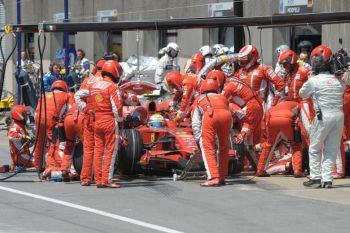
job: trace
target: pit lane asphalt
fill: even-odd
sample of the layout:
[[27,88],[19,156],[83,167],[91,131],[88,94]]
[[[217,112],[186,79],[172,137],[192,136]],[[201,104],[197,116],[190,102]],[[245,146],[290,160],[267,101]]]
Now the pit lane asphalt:
[[[57,233],[128,232],[132,233],[145,232],[166,232],[145,227],[146,223],[167,228],[168,232],[196,232],[201,233],[208,232],[212,233],[225,232],[294,232],[316,232],[320,233],[337,232],[348,232],[348,222],[350,210],[350,179],[335,181],[336,187],[332,190],[311,190],[303,188],[301,184],[304,179],[295,179],[291,177],[252,178],[248,176],[237,177],[229,180],[229,185],[217,188],[200,188],[199,181],[173,182],[171,178],[145,177],[127,181],[122,181],[123,187],[116,190],[98,189],[94,186],[82,187],[76,182],[65,183],[45,182],[37,182],[36,174],[30,173],[21,174],[7,182],[0,183],[0,233]],[[43,200],[4,190],[9,188],[42,196],[74,205],[87,207],[130,219],[142,221],[145,225],[136,225],[129,221],[123,221],[93,212]],[[1,131],[0,136],[0,144],[1,162],[9,157],[6,135]]]

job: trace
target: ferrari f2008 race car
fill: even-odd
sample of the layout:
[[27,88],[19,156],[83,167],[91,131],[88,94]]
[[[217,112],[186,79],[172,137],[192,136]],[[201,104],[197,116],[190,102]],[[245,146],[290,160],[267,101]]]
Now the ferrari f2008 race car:
[[[122,138],[118,158],[115,165],[119,174],[132,175],[152,171],[170,173],[176,171],[196,172],[204,174],[205,169],[199,148],[194,138],[189,122],[178,125],[172,120],[172,114],[167,107],[169,105],[166,100],[155,100],[155,96],[151,96],[151,101],[148,97],[143,101],[142,106],[127,106],[123,108],[124,122],[119,126],[122,128],[120,137]],[[241,171],[243,164],[242,148],[233,147],[229,150],[229,173],[233,174]],[[150,91],[154,88],[154,84],[141,81],[133,81],[125,84],[120,87],[125,91],[139,95]],[[82,158],[82,144],[76,146],[74,153],[74,164],[78,172],[80,171]],[[162,120],[152,121],[152,116],[158,116]]]

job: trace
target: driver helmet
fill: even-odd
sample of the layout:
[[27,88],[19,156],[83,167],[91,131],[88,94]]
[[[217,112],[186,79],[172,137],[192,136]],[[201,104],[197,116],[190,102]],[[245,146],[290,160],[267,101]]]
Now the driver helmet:
[[164,118],[161,114],[155,113],[157,114],[153,114],[150,118],[148,123],[147,126],[153,128],[160,128],[165,127],[166,123]]

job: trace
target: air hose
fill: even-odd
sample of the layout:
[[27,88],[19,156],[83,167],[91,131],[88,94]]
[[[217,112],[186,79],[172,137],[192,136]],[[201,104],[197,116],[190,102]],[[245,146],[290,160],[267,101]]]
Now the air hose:
[[[39,110],[38,127],[36,130],[36,139],[39,139],[38,138],[41,126],[42,116],[42,108],[44,108],[44,128],[43,133],[44,131],[43,139],[40,150],[39,154],[41,155],[40,157],[40,161],[37,162],[38,166],[37,172],[38,174],[39,179],[41,179],[40,175],[43,165],[43,160],[45,149],[45,148],[47,137],[46,130],[47,132],[47,112],[46,99],[44,85],[43,76],[44,78],[43,67],[43,61],[42,63],[43,58],[43,54],[45,50],[46,44],[46,35],[43,33],[39,32],[38,41],[38,45],[40,60],[40,68],[41,84],[40,101]],[[42,34],[43,34],[44,38],[44,43],[42,48],[41,46],[40,39]],[[38,140],[36,140],[36,142],[33,151],[34,152],[37,145]]]

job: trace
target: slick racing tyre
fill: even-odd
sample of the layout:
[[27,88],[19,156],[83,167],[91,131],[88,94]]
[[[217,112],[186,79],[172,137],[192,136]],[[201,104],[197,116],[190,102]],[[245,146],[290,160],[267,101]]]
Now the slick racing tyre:
[[128,175],[132,175],[137,173],[137,172],[140,168],[139,164],[138,164],[143,152],[143,143],[142,138],[140,132],[137,131],[133,129],[123,129],[125,130],[121,130],[121,135],[126,138],[128,142],[126,146],[121,145],[120,150],[121,150],[118,157],[117,164],[117,171],[119,174]]
[[73,165],[77,173],[80,175],[81,173],[83,162],[83,145],[80,141],[79,143],[75,145],[73,152]]
[[236,150],[237,154],[237,160],[230,160],[229,163],[229,167],[228,171],[229,175],[233,175],[239,173],[243,170],[244,154],[244,145],[243,143],[239,144],[232,143],[232,149]]

